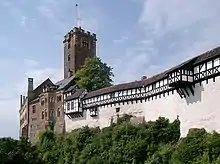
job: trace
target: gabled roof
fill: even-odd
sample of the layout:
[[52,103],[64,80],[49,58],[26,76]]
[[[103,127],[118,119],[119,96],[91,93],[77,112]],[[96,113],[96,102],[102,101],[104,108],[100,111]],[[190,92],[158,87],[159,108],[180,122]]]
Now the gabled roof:
[[41,83],[38,87],[33,90],[33,93],[31,97],[30,96],[30,101],[35,99],[43,92],[43,88],[46,86],[55,86],[53,82],[48,78],[46,80]]
[[76,89],[75,93],[70,96],[67,97],[65,101],[72,100],[78,98],[82,95],[85,90],[86,89],[80,88],[82,89]]
[[216,48],[215,48],[200,55],[192,58],[174,67],[156,75],[146,79],[142,80],[125,83],[121,84],[115,85],[98,90],[91,92],[90,92],[84,97],[85,99],[100,95],[101,95],[113,92],[118,91],[129,89],[137,88],[142,86],[152,84],[160,80],[165,79],[168,75],[170,73],[182,67],[188,66],[190,64],[193,66],[195,66],[212,58],[214,58],[218,56],[220,56],[220,46]]
[[56,90],[62,90],[66,88],[70,83],[71,82],[74,80],[75,76],[70,76],[72,77],[61,80],[54,84],[58,86],[58,89]]

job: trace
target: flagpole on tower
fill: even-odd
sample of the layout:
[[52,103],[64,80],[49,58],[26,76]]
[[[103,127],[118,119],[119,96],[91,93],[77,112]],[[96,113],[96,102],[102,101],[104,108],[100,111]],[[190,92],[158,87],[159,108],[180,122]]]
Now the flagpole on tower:
[[80,16],[79,10],[79,6],[80,5],[76,4],[76,19],[77,27],[81,28],[82,24],[82,18]]

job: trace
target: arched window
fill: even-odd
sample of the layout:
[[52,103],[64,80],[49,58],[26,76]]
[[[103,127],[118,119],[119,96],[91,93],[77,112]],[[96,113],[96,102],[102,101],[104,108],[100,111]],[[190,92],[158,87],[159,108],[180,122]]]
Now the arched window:
[[42,111],[42,119],[44,119],[44,111]]

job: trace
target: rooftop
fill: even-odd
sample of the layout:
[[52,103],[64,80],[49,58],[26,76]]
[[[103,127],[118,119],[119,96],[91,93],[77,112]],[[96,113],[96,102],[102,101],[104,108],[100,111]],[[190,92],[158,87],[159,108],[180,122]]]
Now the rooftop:
[[72,95],[67,97],[66,100],[66,101],[75,99],[80,97],[85,90],[86,89],[80,88],[82,89],[77,89],[73,95],[72,93]]
[[59,86],[57,90],[61,90],[65,88],[75,77],[76,76],[70,76],[72,77],[61,80],[56,83],[54,84],[58,86]]
[[172,72],[173,71],[182,67],[187,67],[190,63],[190,65],[195,66],[212,58],[216,57],[220,55],[220,46],[216,48],[215,48],[200,55],[192,58],[182,63],[163,72],[146,79],[136,81],[115,85],[98,90],[91,92],[88,93],[85,97],[85,99],[100,95],[117,91],[121,91],[123,90],[135,88],[151,84],[158,81],[163,79],[167,77],[167,74]]

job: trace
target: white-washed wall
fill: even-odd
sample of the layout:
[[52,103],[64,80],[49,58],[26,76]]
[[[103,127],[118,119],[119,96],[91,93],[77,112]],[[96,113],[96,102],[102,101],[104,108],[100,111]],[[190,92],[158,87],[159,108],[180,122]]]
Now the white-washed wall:
[[177,118],[178,114],[181,122],[181,136],[185,136],[190,128],[204,128],[209,131],[215,130],[220,132],[220,109],[219,105],[220,89],[220,77],[216,77],[213,83],[213,79],[209,79],[207,84],[205,80],[201,84],[197,83],[194,89],[195,95],[190,94],[190,96],[182,99],[175,90],[173,94],[170,91],[170,94],[160,98],[159,97],[148,100],[145,102],[143,99],[142,104],[140,101],[127,104],[123,105],[122,106],[122,102],[120,106],[117,104],[112,106],[98,108],[99,112],[98,117],[94,118],[90,117],[89,110],[85,111],[84,118],[70,120],[67,116],[65,117],[66,129],[67,131],[71,131],[72,129],[79,128],[86,125],[93,127],[97,126],[104,127],[109,125],[111,120],[111,116],[116,116],[116,108],[120,107],[119,115],[124,113],[131,114],[137,116],[145,116],[146,121],[153,120],[157,119],[160,115],[168,118],[172,121]]

